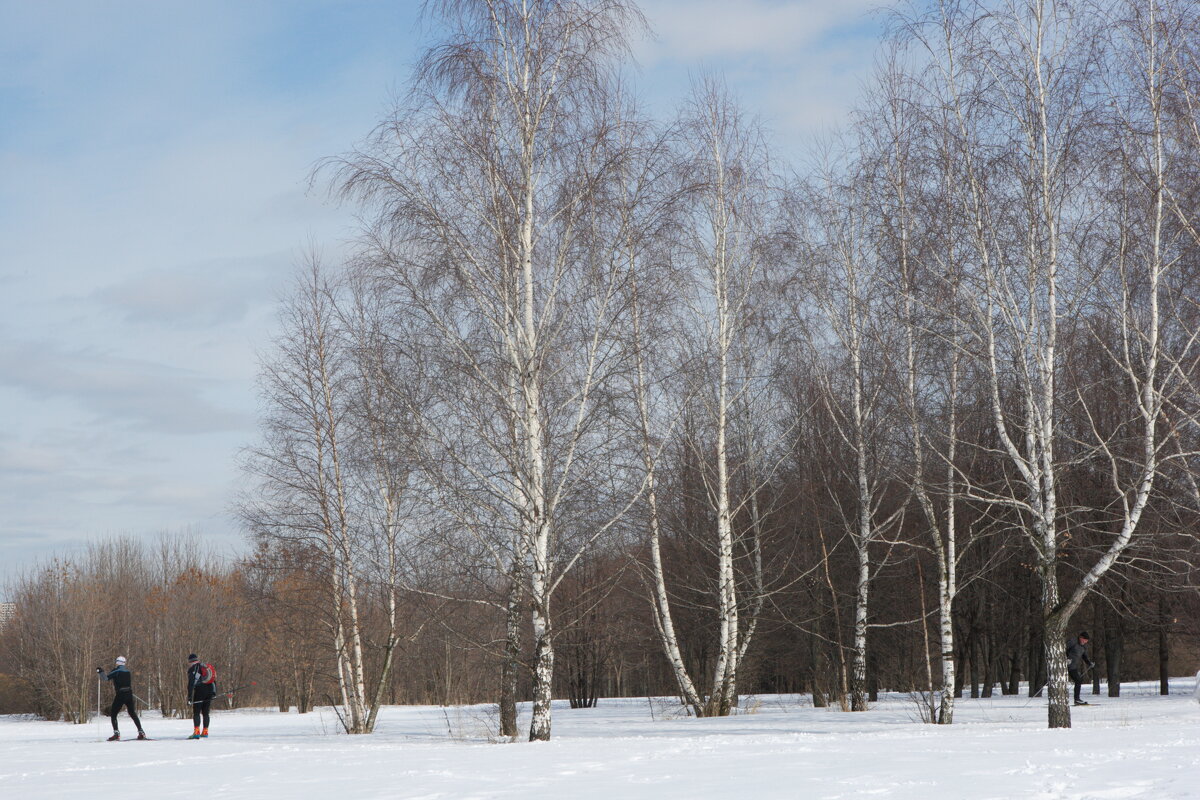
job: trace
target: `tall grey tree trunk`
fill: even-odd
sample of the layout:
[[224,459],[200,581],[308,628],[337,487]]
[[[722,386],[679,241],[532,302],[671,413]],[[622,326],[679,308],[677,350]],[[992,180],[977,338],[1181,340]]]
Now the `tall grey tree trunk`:
[[522,587],[514,566],[514,576],[511,581],[506,601],[506,632],[504,653],[501,674],[501,687],[499,703],[499,732],[502,737],[515,737],[519,735],[518,726],[517,697],[521,667],[520,661],[521,651]]
[[1158,668],[1160,688],[1159,693],[1164,696],[1169,695],[1169,658],[1170,654],[1168,632],[1171,621],[1169,608],[1165,594],[1160,592],[1158,604],[1158,614],[1159,618],[1158,631]]
[[532,715],[529,737],[529,741],[549,741],[551,734],[551,711],[554,658],[549,618],[549,608],[535,603],[533,614],[534,676]]
[[867,711],[866,693],[868,600],[870,583],[870,561],[867,543],[864,541],[857,545],[857,573],[855,603],[855,614],[850,707],[852,711]]
[[646,495],[651,573],[653,617],[658,638],[671,669],[681,699],[697,717],[703,716],[702,703],[681,652],[670,603],[661,551],[661,527],[658,499],[656,455],[652,446],[650,405],[647,397],[649,382],[647,371],[641,301],[636,259],[629,254],[631,297],[631,328],[635,370],[633,392],[636,405],[643,465],[646,475]]

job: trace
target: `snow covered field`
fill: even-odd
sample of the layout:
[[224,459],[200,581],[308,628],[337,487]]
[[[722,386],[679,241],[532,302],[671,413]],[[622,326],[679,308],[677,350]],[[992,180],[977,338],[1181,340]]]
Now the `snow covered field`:
[[[905,696],[888,696],[863,715],[811,708],[806,697],[761,696],[745,700],[754,712],[724,719],[672,718],[666,701],[604,700],[598,709],[574,711],[555,703],[553,742],[498,744],[487,741],[492,722],[486,708],[393,707],[382,710],[378,733],[360,738],[342,735],[329,708],[303,716],[263,710],[216,712],[209,740],[187,741],[191,723],[147,714],[143,723],[155,742],[100,743],[96,724],[80,726],[0,716],[0,797],[11,800],[30,798],[337,798],[557,798],[617,800],[628,798],[805,798],[1154,798],[1200,798],[1200,706],[1193,697],[1193,678],[1174,680],[1170,697],[1157,696],[1157,684],[1127,685],[1122,698],[1097,697],[1095,707],[1073,709],[1073,729],[1049,731],[1043,700],[1021,696],[959,701],[956,725],[941,727],[919,724],[913,703]],[[122,734],[135,732],[123,716]]]

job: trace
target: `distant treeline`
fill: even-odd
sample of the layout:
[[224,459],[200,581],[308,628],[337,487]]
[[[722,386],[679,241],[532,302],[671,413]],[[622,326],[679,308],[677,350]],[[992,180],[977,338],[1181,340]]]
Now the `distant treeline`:
[[179,660],[193,650],[220,664],[230,682],[258,679],[264,702],[337,705],[347,732],[371,733],[381,703],[494,701],[499,735],[518,736],[517,701],[532,700],[528,738],[550,739],[554,696],[586,708],[603,695],[673,695],[694,716],[730,715],[748,692],[810,692],[814,703],[864,712],[877,689],[917,692],[925,720],[952,724],[956,695],[1046,690],[1049,726],[1070,726],[1066,639],[1087,628],[1099,683],[1181,674],[1196,669],[1200,539],[1200,17],[1195,0],[1055,0],[911,3],[891,14],[875,71],[847,127],[803,166],[787,165],[717,75],[700,76],[669,120],[639,107],[628,67],[630,48],[645,26],[636,5],[622,0],[456,0],[425,5],[436,41],[417,65],[401,102],[357,148],[323,164],[313,179],[354,207],[362,224],[352,257],[333,266],[312,255],[283,306],[274,347],[263,357],[261,437],[245,454],[246,485],[236,504],[254,552],[230,568],[174,543],[157,552],[115,543],[27,578],[5,656],[45,713],[85,718],[95,660],[126,654],[168,711],[177,711]]

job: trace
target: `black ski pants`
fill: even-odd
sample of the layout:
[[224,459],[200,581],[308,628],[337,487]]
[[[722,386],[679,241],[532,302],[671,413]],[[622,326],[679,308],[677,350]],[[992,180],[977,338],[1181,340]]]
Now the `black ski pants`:
[[193,722],[195,727],[201,727],[201,722],[203,722],[203,728],[208,729],[210,720],[210,710],[212,698],[206,700],[193,702]]
[[1075,703],[1081,703],[1081,690],[1084,677],[1084,673],[1080,671],[1072,669],[1069,669],[1069,676],[1074,683],[1074,699]]
[[118,690],[115,695],[109,714],[114,732],[118,732],[118,713],[123,708],[127,709],[129,715],[132,719],[137,729],[141,732],[142,728],[138,715],[137,717],[135,699],[131,689],[127,690]]

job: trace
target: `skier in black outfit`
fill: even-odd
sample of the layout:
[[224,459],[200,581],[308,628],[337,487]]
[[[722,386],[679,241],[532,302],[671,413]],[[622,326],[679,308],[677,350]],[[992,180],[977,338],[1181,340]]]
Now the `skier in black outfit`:
[[1088,705],[1081,698],[1081,686],[1087,669],[1091,669],[1094,665],[1087,652],[1086,647],[1089,641],[1089,637],[1086,631],[1079,633],[1076,639],[1067,643],[1068,672],[1070,677],[1074,682],[1074,705]]
[[204,666],[200,661],[197,655],[193,653],[188,656],[188,698],[193,710],[194,733],[189,738],[194,739],[207,738],[210,719],[210,711],[211,703],[216,694],[215,682],[204,683]]
[[136,712],[135,699],[132,687],[132,673],[127,669],[125,656],[116,657],[116,666],[111,672],[105,673],[103,669],[98,667],[97,674],[102,675],[114,685],[114,699],[109,712],[114,733],[107,741],[118,741],[120,737],[118,726],[118,713],[124,706],[138,729],[138,739],[143,740],[147,738]]

